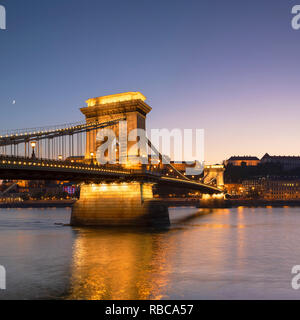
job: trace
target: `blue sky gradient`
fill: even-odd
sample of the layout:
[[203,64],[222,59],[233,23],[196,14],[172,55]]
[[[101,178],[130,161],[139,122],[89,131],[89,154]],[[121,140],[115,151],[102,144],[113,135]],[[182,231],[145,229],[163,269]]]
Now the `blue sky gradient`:
[[300,32],[291,28],[291,8],[300,1],[275,0],[254,0],[250,1],[230,0],[108,0],[50,0],[1,0],[7,11],[7,31],[0,31],[0,129],[31,127],[77,121],[83,118],[78,109],[85,105],[85,100],[91,97],[128,91],[141,91],[153,109],[148,119],[148,128],[205,128],[206,156],[207,163],[219,162],[232,155],[256,155],[260,157],[265,153],[300,155],[300,134],[299,130],[300,106]]

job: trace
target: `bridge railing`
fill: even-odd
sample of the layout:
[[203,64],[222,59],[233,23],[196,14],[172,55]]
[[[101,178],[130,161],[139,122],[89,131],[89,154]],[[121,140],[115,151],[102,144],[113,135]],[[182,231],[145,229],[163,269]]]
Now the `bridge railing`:
[[40,127],[30,128],[12,129],[0,130],[0,137],[3,137],[17,135],[22,135],[40,132],[48,132],[55,131],[67,128],[76,127],[87,124],[84,122],[86,121],[78,121],[78,122],[63,124],[57,125],[53,125]]
[[3,163],[3,162],[13,164],[18,164],[22,165],[24,163],[28,164],[29,163],[33,165],[42,164],[46,165],[47,164],[55,165],[60,166],[64,166],[77,168],[80,167],[80,168],[93,169],[116,170],[124,172],[129,173],[133,172],[133,170],[125,168],[120,165],[116,164],[107,164],[103,165],[96,163],[73,162],[70,160],[55,160],[39,158],[26,157],[5,155],[0,155],[0,163],[4,164]]
[[21,165],[25,163],[27,164],[31,164],[32,166],[37,165],[44,164],[44,165],[48,164],[60,166],[64,166],[78,168],[96,169],[111,170],[116,170],[121,171],[125,173],[140,174],[147,174],[155,176],[162,176],[163,172],[156,169],[155,166],[148,166],[148,168],[144,168],[136,169],[127,168],[120,164],[100,164],[97,162],[88,160],[89,162],[72,162],[72,159],[62,160],[57,160],[41,158],[34,158],[30,157],[18,156],[6,155],[0,154],[0,164],[10,164]]
[[146,167],[141,167],[140,169],[136,169],[127,168],[120,164],[105,164],[103,165],[93,161],[89,163],[85,162],[72,162],[72,160],[56,160],[40,158],[25,157],[21,156],[1,155],[0,153],[0,165],[6,165],[21,166],[25,165],[36,166],[50,166],[61,167],[69,169],[75,168],[77,169],[79,168],[83,170],[87,169],[90,170],[96,169],[106,170],[117,171],[129,174],[142,175],[148,175],[157,177],[161,177],[167,174],[164,170],[158,170],[156,165],[149,165]]

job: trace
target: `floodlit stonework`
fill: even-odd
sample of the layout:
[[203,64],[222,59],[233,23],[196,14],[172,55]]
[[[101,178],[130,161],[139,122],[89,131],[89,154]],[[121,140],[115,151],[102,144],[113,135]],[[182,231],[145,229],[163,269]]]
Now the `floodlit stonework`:
[[[81,186],[80,200],[76,202],[72,210],[71,225],[108,226],[140,226],[169,225],[169,220],[168,207],[158,200],[154,200],[152,191],[153,183],[133,182],[122,183],[86,184]],[[88,106],[80,110],[85,115],[87,124],[97,122],[102,123],[122,118],[126,118],[127,124],[127,134],[135,129],[146,129],[146,115],[151,111],[151,107],[144,102],[146,98],[140,92],[129,92],[125,93],[94,98],[87,100]],[[86,153],[85,158],[94,160],[97,150],[101,146],[101,142],[96,140],[97,132],[94,130],[87,133]],[[130,156],[138,156],[138,154],[130,154],[130,148],[138,141],[128,141],[126,151],[130,163]],[[111,127],[114,132],[117,139],[119,139],[119,123]],[[120,158],[119,149],[117,151],[117,157]]]
[[[148,104],[144,102],[146,98],[145,96],[138,92],[129,92],[125,93],[94,98],[93,98],[86,101],[88,106],[79,110],[85,115],[87,124],[97,122],[102,123],[122,118],[126,118],[127,126],[127,136],[133,129],[146,129],[146,116],[152,109]],[[88,159],[95,158],[97,150],[102,143],[95,140],[98,132],[96,129],[87,133],[86,150],[85,158]],[[138,156],[138,154],[130,154],[131,147],[136,144],[137,141],[127,141],[127,147],[128,157],[133,156]],[[119,123],[109,128],[114,131],[117,140],[119,140]],[[117,153],[117,161],[120,156],[118,148]],[[123,154],[122,157],[127,156]]]
[[146,226],[169,225],[169,221],[168,208],[158,201],[153,199],[152,188],[152,184],[146,183],[133,182],[131,183],[90,184],[82,185],[80,199],[74,206],[72,212],[71,225],[98,226]]

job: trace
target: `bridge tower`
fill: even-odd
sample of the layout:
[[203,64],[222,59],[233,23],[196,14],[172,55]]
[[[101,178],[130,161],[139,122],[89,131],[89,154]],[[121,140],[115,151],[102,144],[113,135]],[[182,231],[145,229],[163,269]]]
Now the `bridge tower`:
[[[72,210],[71,225],[80,226],[148,226],[158,225],[161,226],[170,225],[169,216],[167,206],[154,199],[152,189],[153,183],[140,181],[124,182],[116,181],[97,184],[83,184],[81,187],[80,199],[75,203]],[[134,129],[146,129],[146,115],[151,111],[151,107],[145,103],[145,96],[138,92],[128,92],[124,93],[94,98],[87,100],[88,106],[80,110],[85,115],[87,124],[97,122],[101,123],[126,118],[127,132],[126,137],[119,137],[119,126],[124,124],[121,122],[109,128],[113,130],[117,140],[127,138],[129,132]],[[99,148],[103,142],[96,141],[97,131],[87,132],[86,150],[85,159],[88,161],[95,157]],[[130,156],[140,156],[130,149],[138,141],[127,141],[127,150],[122,150],[125,154],[130,165]],[[117,149],[116,161],[121,156],[119,146]]]
[[[127,93],[122,93],[94,98],[88,99],[86,102],[88,106],[80,109],[85,116],[87,124],[97,122],[102,123],[114,120],[122,119],[126,119],[127,131],[126,138],[133,129],[146,129],[146,116],[152,109],[146,102],[145,104],[146,97],[139,92],[125,92]],[[94,130],[87,133],[86,150],[85,159],[96,158],[96,152],[102,142],[97,142],[96,139],[97,131]],[[137,154],[129,154],[135,151],[130,151],[133,144],[136,144],[136,141],[127,141],[127,153],[125,155],[126,150],[122,150],[122,156],[125,157],[138,156]],[[114,131],[117,140],[119,140],[119,129],[121,122],[109,128]],[[119,147],[117,147],[116,161],[120,158]]]
[[225,169],[223,165],[206,165],[204,169],[204,179],[203,183],[211,185],[212,184],[217,186],[218,188],[223,189],[224,187],[224,173]]

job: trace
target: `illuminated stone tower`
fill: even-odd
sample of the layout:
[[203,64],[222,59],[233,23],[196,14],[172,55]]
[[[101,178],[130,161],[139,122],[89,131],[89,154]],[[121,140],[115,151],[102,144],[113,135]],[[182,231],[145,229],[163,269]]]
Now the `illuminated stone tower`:
[[207,184],[215,184],[218,188],[223,189],[224,187],[224,173],[225,169],[223,165],[206,165],[204,169],[204,183]]
[[[170,225],[169,216],[167,206],[153,198],[152,183],[136,181],[128,182],[121,182],[116,181],[115,183],[85,184],[81,185],[80,199],[74,205],[72,209],[71,221],[71,225],[82,226],[139,226]],[[119,126],[124,124],[121,122],[109,128],[113,130],[117,140],[123,139],[127,139],[128,133],[135,129],[145,129],[146,125],[146,115],[151,111],[151,107],[144,102],[146,98],[140,92],[129,92],[113,95],[100,97],[87,100],[88,106],[80,110],[85,115],[87,124],[97,122],[102,123],[119,119],[126,118],[127,127],[125,136],[119,137]],[[95,157],[99,147],[104,141],[96,141],[97,132],[95,130],[87,133],[86,153],[85,158],[90,159]],[[139,151],[130,148],[138,142],[136,141],[127,141],[127,151],[125,147],[125,153],[127,153],[130,167],[130,156],[141,156],[138,154],[131,154]],[[117,148],[117,158],[119,158],[119,145]]]
[[[86,101],[88,106],[80,109],[86,118],[86,122],[89,123],[97,122],[101,123],[123,118],[126,118],[127,124],[127,136],[130,131],[134,129],[146,129],[146,116],[152,109],[146,102],[145,104],[146,97],[139,92],[127,92],[125,93],[115,94],[96,98],[92,98]],[[97,132],[95,130],[87,133],[86,150],[85,159],[91,159],[91,155],[96,156],[96,152],[101,143],[96,141]],[[137,156],[137,154],[130,154],[129,149],[137,142],[131,141],[127,143],[128,157],[133,156]],[[117,140],[119,140],[119,124],[110,127],[115,133]],[[120,155],[118,153],[120,149],[117,149],[117,159]]]

